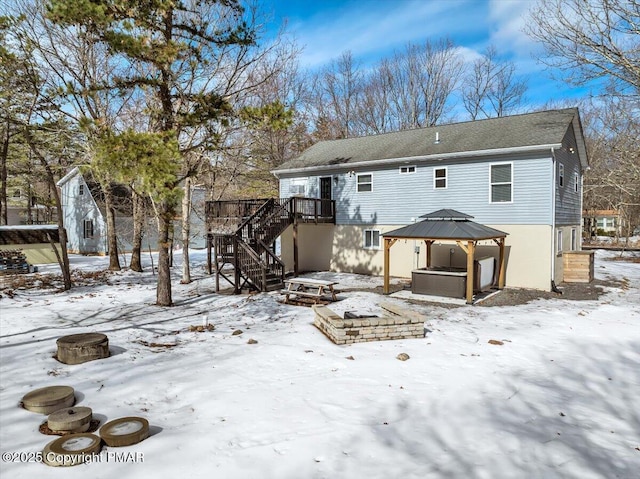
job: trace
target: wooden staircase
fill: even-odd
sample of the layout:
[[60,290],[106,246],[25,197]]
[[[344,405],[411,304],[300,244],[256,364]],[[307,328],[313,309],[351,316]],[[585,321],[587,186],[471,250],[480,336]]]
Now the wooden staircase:
[[232,285],[236,294],[246,288],[265,292],[282,288],[285,277],[285,265],[275,253],[275,240],[293,223],[335,223],[335,202],[331,200],[296,198],[207,202],[206,209],[208,229],[208,272],[212,274],[212,262],[215,258],[216,291],[219,291],[220,276]]

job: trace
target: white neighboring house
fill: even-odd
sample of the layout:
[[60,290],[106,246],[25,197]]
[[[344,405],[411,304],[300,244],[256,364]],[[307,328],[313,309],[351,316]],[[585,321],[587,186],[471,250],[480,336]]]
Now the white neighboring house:
[[56,183],[59,188],[63,214],[63,223],[67,232],[67,248],[70,253],[83,254],[94,254],[103,255],[107,254],[107,234],[106,219],[94,198],[83,176],[76,166],[66,175]]
[[[99,190],[94,186],[89,185],[77,167],[59,180],[57,184],[61,191],[61,198],[63,214],[63,223],[66,229],[68,239],[67,246],[69,253],[106,255],[108,251],[106,213],[102,201],[98,198]],[[204,222],[204,202],[205,190],[197,187],[192,190],[191,241],[190,248],[204,248],[206,236]],[[122,252],[131,250],[133,225],[131,213],[126,211],[121,211],[116,214],[116,227],[118,234],[118,248]],[[149,219],[146,224],[143,241],[143,250],[157,250],[157,230],[155,221]],[[174,226],[176,245],[181,243],[180,221],[176,221]]]

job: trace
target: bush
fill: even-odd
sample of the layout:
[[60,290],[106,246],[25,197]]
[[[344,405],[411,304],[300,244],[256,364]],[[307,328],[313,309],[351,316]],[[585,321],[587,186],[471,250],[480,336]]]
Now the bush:
[[604,236],[613,237],[615,236],[615,232],[610,231],[606,231],[601,228],[598,228],[596,233],[598,237],[599,236]]

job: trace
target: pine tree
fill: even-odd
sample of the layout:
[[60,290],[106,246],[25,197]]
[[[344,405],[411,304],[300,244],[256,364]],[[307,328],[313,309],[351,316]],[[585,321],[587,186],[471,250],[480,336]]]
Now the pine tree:
[[185,148],[181,148],[181,135],[213,122],[220,121],[232,111],[219,86],[220,81],[203,81],[203,72],[215,65],[221,50],[254,44],[254,34],[243,19],[244,10],[237,0],[203,0],[199,1],[157,0],[49,0],[48,5],[49,16],[54,22],[82,27],[95,36],[132,68],[115,83],[101,86],[129,92],[136,91],[148,97],[151,131],[145,132],[126,131],[118,133],[105,131],[102,136],[102,161],[107,161],[125,177],[129,175],[139,178],[143,188],[153,199],[158,223],[158,247],[159,251],[157,305],[172,305],[170,273],[170,231],[180,203],[179,184],[190,173],[182,168]]

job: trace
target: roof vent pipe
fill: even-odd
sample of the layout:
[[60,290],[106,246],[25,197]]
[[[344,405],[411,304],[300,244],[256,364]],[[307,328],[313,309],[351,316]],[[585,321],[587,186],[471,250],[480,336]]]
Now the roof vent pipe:
[[439,132],[436,131],[435,138],[435,142],[433,143],[438,144],[440,143]]

